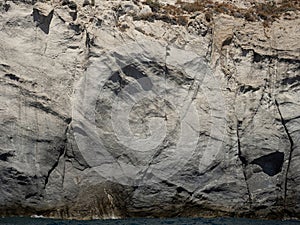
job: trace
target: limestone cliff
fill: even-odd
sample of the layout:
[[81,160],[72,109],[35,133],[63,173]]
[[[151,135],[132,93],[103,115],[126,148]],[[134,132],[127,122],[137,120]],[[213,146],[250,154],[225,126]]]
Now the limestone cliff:
[[273,218],[300,218],[300,32],[299,1],[217,1],[128,1],[112,0],[91,2],[79,0],[56,0],[40,2],[26,0],[0,1],[0,100],[0,216],[39,214],[53,217],[86,219],[90,218],[204,216],[231,216]]

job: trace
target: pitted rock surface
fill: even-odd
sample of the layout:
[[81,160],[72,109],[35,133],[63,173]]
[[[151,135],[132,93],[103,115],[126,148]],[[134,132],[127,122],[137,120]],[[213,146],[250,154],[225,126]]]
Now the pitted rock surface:
[[[215,13],[209,17],[205,12],[186,12],[179,18],[164,16],[169,13],[157,8],[170,3],[169,8],[180,7],[175,1],[162,1],[159,6],[140,1],[96,1],[94,6],[81,0],[44,2],[26,1],[7,1],[0,3],[0,100],[0,216],[41,215],[52,217],[85,219],[100,218],[198,216],[231,216],[271,218],[300,218],[300,88],[300,31],[299,10],[290,10],[266,25],[263,21],[251,21],[223,13]],[[244,8],[254,3],[241,2],[231,4]]]

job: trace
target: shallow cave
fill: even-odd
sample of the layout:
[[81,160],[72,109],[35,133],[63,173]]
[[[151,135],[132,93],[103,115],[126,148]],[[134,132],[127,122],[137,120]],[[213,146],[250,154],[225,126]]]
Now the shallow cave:
[[[115,72],[109,77],[108,82],[105,83],[104,87],[107,88],[111,89],[117,96],[121,90],[127,85],[129,85],[129,81],[125,77],[130,77],[135,79],[139,84],[144,91],[148,91],[152,90],[153,84],[151,80],[148,76],[143,69],[139,68],[140,65],[136,65],[132,64],[126,66],[122,68],[122,76],[119,70]],[[141,65],[146,67],[144,68],[149,68],[151,69],[151,73],[155,74],[156,71],[160,71],[160,69],[157,64],[153,64],[153,65],[146,62]],[[136,87],[132,86],[126,91],[136,92],[135,88]]]
[[260,166],[262,168],[263,172],[270,176],[274,176],[282,171],[282,168],[284,160],[284,153],[275,151],[276,152],[268,154],[253,160],[251,163],[251,164],[255,164]]

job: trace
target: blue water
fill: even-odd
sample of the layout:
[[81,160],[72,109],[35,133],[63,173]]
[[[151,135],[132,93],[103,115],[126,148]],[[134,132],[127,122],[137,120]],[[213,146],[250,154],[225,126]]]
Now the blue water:
[[90,221],[60,220],[45,219],[19,218],[0,218],[0,225],[300,225],[300,221],[264,221],[260,220],[238,219],[223,218],[211,219],[198,219],[200,218],[194,219],[179,218],[173,219],[136,219],[114,220],[94,220]]

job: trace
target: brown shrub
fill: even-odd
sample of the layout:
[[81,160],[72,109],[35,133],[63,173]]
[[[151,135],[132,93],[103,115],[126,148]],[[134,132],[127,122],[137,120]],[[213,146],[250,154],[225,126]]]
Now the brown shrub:
[[300,10],[300,0],[284,0],[280,3],[276,4],[273,2],[256,3],[253,7],[246,9],[242,9],[233,4],[224,2],[218,3],[211,0],[197,0],[192,3],[181,1],[183,0],[177,0],[176,5],[164,5],[160,4],[158,0],[148,0],[144,3],[151,7],[153,14],[145,16],[138,19],[153,21],[156,19],[162,20],[169,23],[174,24],[186,25],[188,20],[188,16],[184,13],[201,12],[205,13],[205,17],[208,22],[211,22],[214,14],[219,14],[223,13],[229,15],[239,18],[243,18],[248,21],[252,22],[259,21],[263,22],[264,26],[268,26],[277,19],[283,14],[290,11]]
[[176,19],[177,24],[179,25],[186,26],[188,22],[188,17],[186,16],[177,16]]
[[[229,15],[236,17],[240,17],[252,22],[257,21],[261,21],[265,24],[269,24],[278,18],[284,13],[289,11],[293,11],[300,10],[300,0],[282,0],[282,3],[276,4],[273,2],[257,3],[252,7],[248,9],[242,9],[232,4],[223,2],[219,3],[217,2],[213,2],[210,0],[198,0],[192,3],[184,2],[179,0],[175,3],[184,11],[189,12],[196,12],[198,11],[208,13],[211,15],[212,13],[217,14],[223,13]],[[212,16],[208,17],[206,15],[207,21],[211,20]]]

